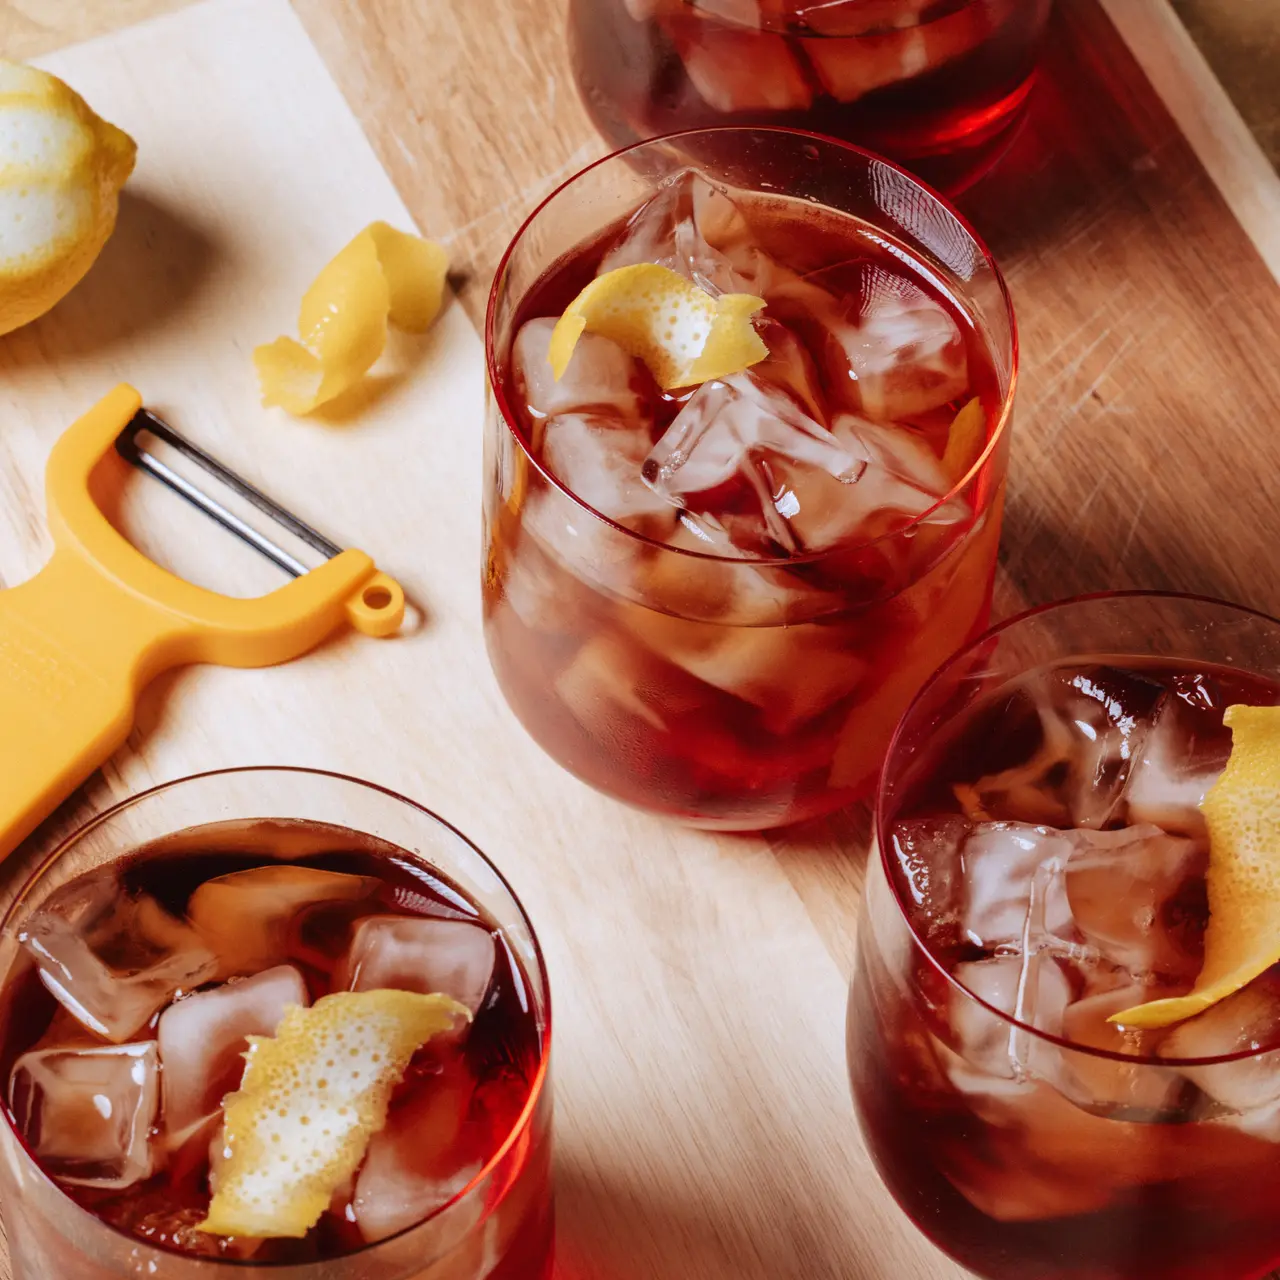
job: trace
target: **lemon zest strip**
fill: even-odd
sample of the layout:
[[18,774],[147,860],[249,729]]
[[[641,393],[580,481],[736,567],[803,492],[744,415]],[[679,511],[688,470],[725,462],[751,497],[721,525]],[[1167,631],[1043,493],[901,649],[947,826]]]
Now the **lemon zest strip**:
[[1243,987],[1280,960],[1280,706],[1260,707],[1233,705],[1226,710],[1223,723],[1233,731],[1232,750],[1224,771],[1201,802],[1210,837],[1210,860],[1206,878],[1209,908],[1204,965],[1192,991],[1184,996],[1151,1001],[1113,1014],[1108,1021],[1136,1028],[1163,1028],[1199,1014]]

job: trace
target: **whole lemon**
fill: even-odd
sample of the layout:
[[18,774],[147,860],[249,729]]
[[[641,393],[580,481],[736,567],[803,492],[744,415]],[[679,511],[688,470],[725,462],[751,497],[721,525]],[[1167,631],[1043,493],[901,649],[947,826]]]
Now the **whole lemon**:
[[125,132],[98,117],[76,92],[56,77],[33,67],[0,60],[0,334],[8,333],[45,313],[72,289],[88,271],[115,227],[119,192],[135,166],[136,144]]

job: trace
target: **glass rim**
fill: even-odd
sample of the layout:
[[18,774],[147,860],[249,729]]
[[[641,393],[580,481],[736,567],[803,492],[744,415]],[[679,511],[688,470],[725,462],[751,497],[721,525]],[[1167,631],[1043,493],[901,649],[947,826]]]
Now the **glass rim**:
[[[546,195],[523,220],[498,263],[488,297],[483,335],[488,386],[504,425],[528,461],[545,481],[581,510],[625,537],[645,545],[698,560],[762,567],[782,567],[819,562],[833,554],[867,549],[908,535],[927,524],[928,517],[963,493],[983,472],[1008,434],[1019,376],[1020,346],[1016,315],[1005,277],[983,237],[950,199],[887,157],[837,138],[808,130],[768,125],[722,125],[676,131],[643,139],[603,155],[571,174]],[[940,208],[967,234],[995,279],[1009,321],[1010,379],[1002,398],[999,418],[981,453],[966,472],[937,501],[902,526],[872,539],[794,556],[730,556],[678,546],[644,535],[595,509],[568,486],[530,450],[517,426],[497,357],[495,337],[499,300],[510,261],[534,223],[548,206],[589,172],[634,152],[685,139],[725,134],[755,134],[788,136],[842,151],[894,171]]]
[[1273,624],[1280,632],[1280,619],[1260,610],[1212,596],[1194,593],[1141,589],[1086,593],[1029,607],[992,626],[941,664],[917,691],[895,727],[879,775],[873,807],[873,829],[882,872],[914,946],[953,991],[981,1006],[1005,1024],[1064,1050],[1133,1066],[1179,1068],[1208,1066],[1255,1059],[1280,1051],[1280,1040],[1255,1049],[1245,1049],[1226,1054],[1197,1057],[1160,1057],[1125,1053],[1080,1044],[1022,1021],[977,994],[954,976],[917,929],[903,899],[883,835],[886,829],[886,781],[889,769],[914,712],[940,681],[980,647],[1004,632],[1041,615],[1084,604],[1106,601],[1143,600],[1172,600],[1218,608]]
[[[80,840],[121,813],[158,795],[190,784],[230,776],[287,774],[326,779],[371,791],[412,808],[455,837],[484,863],[510,898],[528,932],[539,971],[543,1008],[539,1041],[539,1061],[525,1105],[504,1140],[463,1188],[420,1220],[383,1239],[329,1259],[327,1263],[360,1258],[406,1238],[470,1196],[493,1173],[528,1129],[547,1085],[552,1024],[551,996],[542,946],[524,904],[503,873],[478,846],[449,821],[419,802],[380,784],[336,771],[285,765],[247,765],[203,771],[157,784],[120,800],[86,821],[58,842],[22,882],[13,901],[0,918],[0,935],[11,934],[16,913],[51,867]],[[263,1262],[252,1259],[212,1258],[192,1255],[153,1241],[145,1241],[108,1222],[83,1207],[40,1165],[19,1131],[8,1101],[7,1088],[0,1100],[0,1115],[38,1177],[74,1208],[117,1237],[182,1260],[186,1265],[208,1269],[234,1267],[250,1271],[286,1271],[319,1265],[315,1263]]]

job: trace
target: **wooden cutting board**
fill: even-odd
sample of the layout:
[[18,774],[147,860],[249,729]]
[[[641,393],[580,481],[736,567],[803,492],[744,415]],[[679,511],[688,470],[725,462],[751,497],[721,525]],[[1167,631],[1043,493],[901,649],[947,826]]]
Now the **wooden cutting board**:
[[[259,408],[249,349],[293,325],[300,294],[323,261],[372,218],[410,227],[412,221],[303,28],[284,0],[214,0],[44,60],[139,141],[139,161],[116,235],[90,280],[48,318],[0,343],[0,579],[13,584],[37,570],[44,554],[40,473],[57,433],[118,379],[132,380],[156,409],[285,504],[343,542],[366,549],[400,580],[426,617],[418,633],[381,643],[343,635],[303,662],[265,672],[185,671],[149,693],[130,745],[31,848],[112,798],[188,772],[232,764],[286,762],[359,773],[411,795],[453,820],[500,864],[525,900],[546,947],[556,1008],[556,1075],[566,1268],[616,1276],[602,1230],[657,1239],[627,1265],[655,1275],[835,1276],[860,1257],[895,1275],[936,1273],[878,1185],[858,1144],[843,1062],[844,977],[764,843],[706,840],[621,809],[570,780],[518,729],[490,676],[479,627],[482,345],[463,309],[452,305],[427,340],[405,351],[404,374],[350,422],[300,422]],[[230,577],[261,591],[278,580],[138,477],[123,517],[138,544],[188,576],[220,586]]]
[[[46,320],[0,341],[0,583],[28,577],[47,554],[40,499],[43,462],[58,432],[117,379],[133,380],[157,409],[327,533],[367,550],[403,582],[425,615],[415,633],[386,643],[341,636],[301,663],[269,672],[185,671],[149,693],[130,745],[0,872],[10,890],[46,844],[112,798],[193,770],[248,763],[309,764],[366,775],[440,810],[496,858],[526,901],[547,949],[556,1010],[561,1275],[579,1280],[947,1280],[961,1273],[913,1231],[882,1191],[856,1134],[843,1063],[843,1011],[867,827],[858,812],[765,840],[686,833],[601,799],[558,770],[517,727],[488,673],[479,628],[479,500],[483,370],[476,325],[496,258],[537,198],[603,150],[574,99],[560,26],[533,0],[210,0],[44,59],[140,141],[140,161],[114,240],[88,280]],[[1001,607],[1112,585],[1204,589],[1280,609],[1280,563],[1268,554],[1269,476],[1280,473],[1279,288],[1274,280],[1276,182],[1157,0],[1111,0],[1109,7],[1178,111],[1177,124],[1095,0],[1066,0],[1031,123],[1010,162],[966,201],[1008,271],[1022,321],[1023,369],[1001,585]],[[426,341],[404,344],[366,411],[346,422],[298,423],[259,408],[248,351],[291,326],[302,289],[331,253],[374,217],[409,227],[412,215],[453,250],[461,294]],[[138,484],[125,497],[122,520],[143,548],[200,581],[262,591],[272,574]],[[111,12],[175,7],[172,0],[60,0],[38,8],[51,24],[112,26]]]

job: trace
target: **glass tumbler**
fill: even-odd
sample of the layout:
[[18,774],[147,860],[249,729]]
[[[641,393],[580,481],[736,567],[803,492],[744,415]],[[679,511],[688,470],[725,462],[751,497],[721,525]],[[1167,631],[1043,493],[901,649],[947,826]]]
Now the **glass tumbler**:
[[1050,11],[1050,0],[571,0],[569,25],[573,63],[581,96],[597,128],[614,147],[678,130],[730,124],[774,125],[815,131],[858,144],[897,161],[939,188],[954,193],[974,181],[1004,153],[1024,116]]
[[[1280,1095],[1280,1032],[1244,1025],[1221,1040],[1231,1051],[1194,1058],[1103,1025],[1108,1038],[1060,1037],[1015,1016],[976,983],[978,945],[928,943],[923,902],[977,872],[959,864],[961,845],[940,843],[908,866],[898,844],[906,816],[929,811],[965,758],[954,732],[967,723],[993,753],[1027,742],[1025,728],[1003,735],[1009,685],[1051,666],[1130,673],[1187,670],[1183,689],[1197,713],[1221,715],[1202,698],[1195,671],[1254,692],[1244,699],[1280,700],[1280,621],[1241,607],[1198,597],[1136,592],[1086,597],[1045,606],[997,626],[938,671],[902,718],[886,760],[876,802],[877,847],[871,853],[847,1021],[848,1061],[855,1104],[867,1145],[889,1190],[918,1229],[984,1280],[1052,1276],[1063,1280],[1237,1280],[1269,1274],[1280,1262],[1280,1135],[1271,1119]],[[1203,871],[1196,872],[1151,913],[1149,872],[1095,863],[1117,878],[1105,906],[1137,938],[1159,928],[1161,938],[1203,930]],[[1041,952],[1069,956],[1062,981],[1086,983],[1061,1018],[1065,1035],[1073,1009],[1104,998],[1110,970],[1090,957],[1088,937],[1081,952]],[[1027,929],[1015,955],[1026,958],[1033,946],[1035,901],[1052,902],[1028,868]],[[1123,986],[1105,1014],[1142,1001]],[[1019,976],[1016,1012],[1038,984]],[[1093,994],[1086,966],[1097,963],[1103,995]],[[1081,834],[1104,841],[1112,830],[1106,825]]]
[[[531,214],[506,253],[493,284],[485,330],[489,378],[484,467],[484,624],[490,661],[507,701],[530,734],[558,763],[609,796],[699,827],[741,831],[780,826],[836,809],[868,792],[897,718],[929,673],[987,624],[1002,511],[1018,353],[1013,311],[1000,271],[975,233],[950,205],[899,168],[844,143],[781,129],[718,129],[643,143],[600,161],[566,182]],[[784,560],[655,541],[602,515],[544,465],[519,414],[512,342],[548,272],[586,251],[656,191],[690,168],[718,187],[755,195],[783,194],[799,209],[852,225],[927,272],[967,315],[992,370],[987,445],[943,501],[906,525],[862,541]],[[929,516],[946,502],[967,513],[941,535]],[[756,610],[740,602],[782,596],[788,604]],[[745,672],[740,696],[726,672]]]
[[95,818],[55,849],[25,884],[0,925],[0,995],[6,1015],[0,1046],[9,1044],[17,1003],[10,996],[29,961],[18,939],[25,922],[59,889],[83,874],[113,867],[140,849],[178,837],[199,852],[231,823],[239,833],[259,820],[273,824],[269,850],[286,858],[303,855],[276,845],[294,822],[309,855],[330,848],[343,849],[374,841],[396,847],[395,857],[410,860],[410,876],[440,871],[490,917],[527,982],[519,982],[539,1039],[540,1054],[526,1105],[513,1128],[482,1169],[449,1201],[416,1225],[357,1251],[301,1265],[190,1256],[126,1234],[79,1205],[42,1170],[25,1147],[8,1104],[0,1121],[0,1197],[14,1280],[44,1280],[56,1276],[108,1280],[153,1276],[166,1280],[222,1280],[261,1275],[277,1280],[520,1280],[546,1280],[551,1268],[553,1227],[550,1173],[552,1101],[547,1069],[551,1027],[549,993],[540,948],[524,910],[500,872],[474,845],[438,816],[389,790],[341,775],[287,768],[248,768],[193,776],[138,795]]

